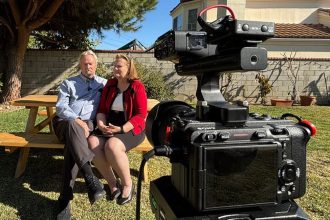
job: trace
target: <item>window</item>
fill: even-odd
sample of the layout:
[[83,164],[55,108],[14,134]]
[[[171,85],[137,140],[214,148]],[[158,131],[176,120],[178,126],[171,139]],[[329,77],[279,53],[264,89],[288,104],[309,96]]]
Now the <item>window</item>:
[[188,31],[196,31],[197,29],[197,9],[192,9],[188,11]]
[[178,14],[178,16],[174,18],[173,23],[173,30],[182,30],[183,22],[183,17],[181,13],[179,16]]

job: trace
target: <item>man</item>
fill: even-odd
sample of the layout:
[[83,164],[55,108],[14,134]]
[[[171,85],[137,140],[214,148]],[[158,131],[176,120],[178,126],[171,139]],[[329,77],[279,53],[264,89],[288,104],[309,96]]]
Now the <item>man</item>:
[[103,184],[99,180],[92,172],[91,163],[94,156],[93,152],[88,147],[87,138],[94,127],[94,121],[97,109],[100,99],[101,92],[106,82],[106,79],[96,76],[97,60],[95,53],[89,50],[81,54],[79,60],[81,72],[79,75],[64,80],[61,85],[56,106],[56,115],[53,121],[53,125],[55,133],[59,139],[65,144],[64,151],[64,164],[63,187],[58,200],[59,206],[59,212],[56,219],[71,219],[70,202],[73,198],[73,187],[78,171],[80,170],[84,178],[87,187],[89,200],[91,204],[102,198],[106,194],[103,188]]

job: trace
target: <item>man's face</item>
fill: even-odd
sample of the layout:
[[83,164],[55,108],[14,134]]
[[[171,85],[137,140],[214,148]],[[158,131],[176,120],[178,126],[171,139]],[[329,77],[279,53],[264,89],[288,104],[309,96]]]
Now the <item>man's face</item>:
[[86,55],[82,57],[80,61],[80,67],[83,74],[85,76],[88,78],[93,78],[95,75],[96,69],[97,67],[96,62],[93,56],[91,55]]

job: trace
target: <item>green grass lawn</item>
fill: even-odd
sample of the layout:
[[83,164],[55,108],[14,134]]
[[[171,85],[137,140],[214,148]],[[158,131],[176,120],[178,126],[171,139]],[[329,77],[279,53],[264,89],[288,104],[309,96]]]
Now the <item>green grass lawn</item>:
[[[15,179],[14,174],[18,155],[18,151],[11,154],[6,154],[1,146],[0,151],[0,219],[54,219],[56,215],[56,201],[59,195],[63,162],[62,150],[42,149],[31,149],[26,171],[22,177]],[[307,193],[301,198],[296,200],[306,213],[308,213],[312,219],[330,219],[330,152],[329,148],[330,142],[330,107],[320,106],[283,108],[258,106],[251,106],[250,112],[266,113],[273,116],[279,116],[283,113],[290,112],[296,114],[312,121],[318,127],[318,133],[309,143],[307,149]],[[83,179],[79,177],[76,183],[74,200],[72,202],[72,207],[73,219],[135,219],[135,197],[131,203],[124,206],[118,206],[115,202],[111,202],[105,199],[91,207],[88,201],[87,195]],[[0,132],[23,131],[27,117],[27,110],[22,109],[14,112],[0,113]],[[166,158],[154,157],[148,163],[149,167],[150,179],[152,180],[171,173],[169,160]],[[149,184],[143,182],[142,189],[141,212],[141,219],[154,219],[149,202]],[[137,175],[141,160],[140,154],[131,152],[129,155],[131,166],[131,171],[134,183],[137,183]]]

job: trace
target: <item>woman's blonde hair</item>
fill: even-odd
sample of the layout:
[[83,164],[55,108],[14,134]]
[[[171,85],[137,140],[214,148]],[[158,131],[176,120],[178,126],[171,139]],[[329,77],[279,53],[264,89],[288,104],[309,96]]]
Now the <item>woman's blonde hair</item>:
[[115,58],[116,59],[122,59],[126,60],[129,68],[128,79],[131,80],[139,79],[138,73],[133,60],[127,56],[123,54],[117,54]]

